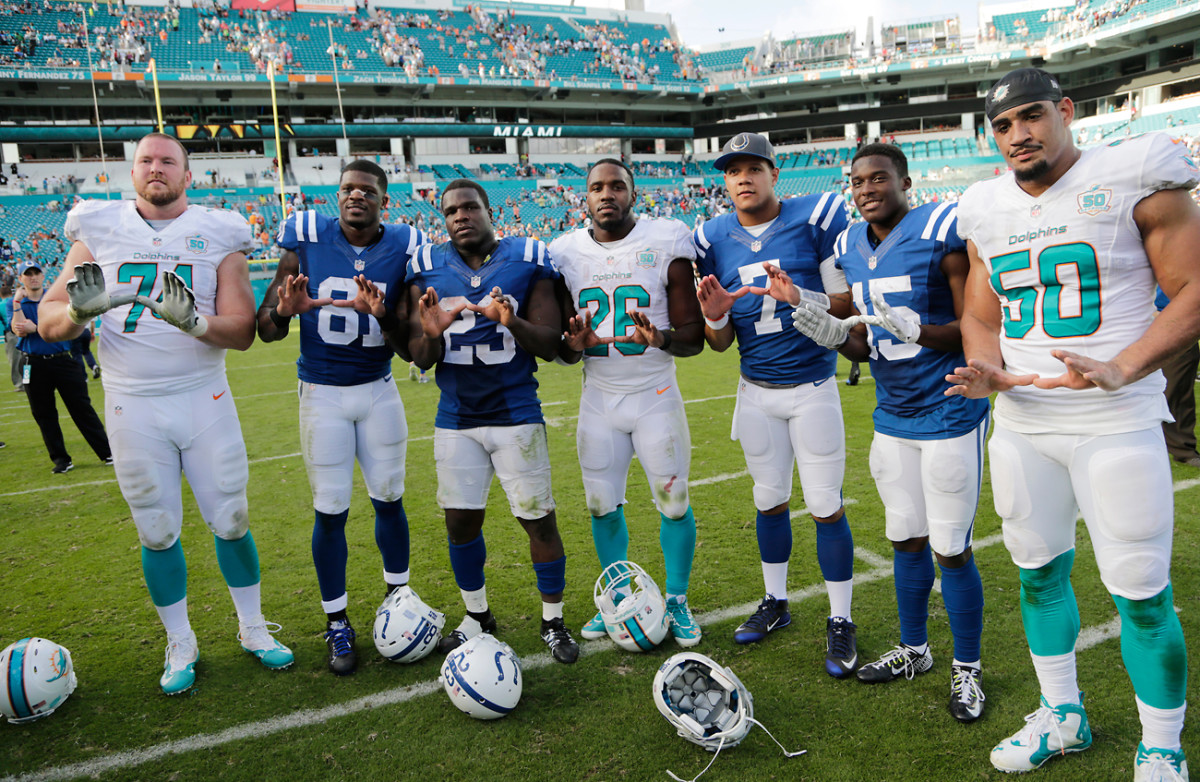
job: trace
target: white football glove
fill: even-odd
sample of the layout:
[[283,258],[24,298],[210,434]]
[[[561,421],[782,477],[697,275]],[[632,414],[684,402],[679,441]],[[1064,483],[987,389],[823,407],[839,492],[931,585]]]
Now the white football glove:
[[792,313],[793,324],[796,329],[814,342],[823,347],[836,350],[845,343],[850,329],[859,322],[858,316],[842,320],[830,314],[815,304],[803,299],[800,304]]
[[163,292],[161,301],[157,301],[138,295],[137,300],[149,308],[167,323],[178,328],[193,337],[201,337],[206,333],[208,326],[207,319],[195,311],[195,297],[193,292],[179,275],[172,271],[163,271]]
[[921,326],[919,320],[913,316],[907,316],[897,311],[888,305],[881,293],[873,291],[870,297],[875,310],[875,315],[861,316],[861,322],[881,327],[908,344],[913,344],[917,342],[921,333]]
[[132,302],[136,296],[132,292],[110,297],[105,288],[105,281],[101,267],[96,262],[85,262],[75,267],[75,277],[66,283],[66,288],[69,299],[68,315],[76,325],[85,325],[98,316],[112,309]]

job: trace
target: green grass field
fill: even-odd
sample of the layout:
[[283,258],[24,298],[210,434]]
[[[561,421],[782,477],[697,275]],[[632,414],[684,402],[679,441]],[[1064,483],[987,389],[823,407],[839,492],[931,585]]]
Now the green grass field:
[[[250,510],[262,564],[265,614],[284,626],[278,637],[296,651],[296,665],[283,672],[266,671],[237,645],[237,620],[216,564],[212,541],[186,491],[183,541],[190,570],[189,604],[201,651],[197,683],[188,695],[168,699],[158,689],[165,639],[142,582],[137,536],[110,469],[100,465],[64,414],[64,429],[77,469],[55,476],[23,397],[4,387],[0,403],[0,460],[6,477],[0,495],[0,647],[31,634],[54,639],[73,653],[80,688],[52,718],[24,726],[0,724],[0,778],[9,779],[289,780],[667,780],[666,769],[690,779],[708,763],[709,754],[677,737],[654,708],[649,690],[658,665],[678,650],[671,640],[648,654],[628,654],[606,641],[584,643],[584,655],[574,667],[550,663],[538,635],[540,610],[524,534],[494,485],[487,526],[489,595],[504,638],[525,661],[523,701],[506,719],[484,724],[459,713],[440,690],[436,655],[408,667],[382,661],[369,640],[374,609],[382,596],[381,564],[373,539],[373,511],[360,481],[348,524],[350,615],[359,632],[360,667],[357,675],[338,680],[325,669],[324,623],[310,554],[311,496],[298,451],[293,339],[229,356],[228,365],[251,461]],[[788,760],[760,729],[720,756],[705,780],[999,780],[986,755],[1037,706],[1037,688],[1019,620],[1017,573],[999,539],[999,525],[986,482],[976,532],[977,556],[986,592],[983,662],[987,712],[975,725],[959,725],[947,713],[951,639],[939,595],[930,604],[934,671],[914,680],[874,686],[830,679],[822,670],[826,600],[814,553],[812,522],[799,515],[790,577],[793,625],[752,648],[734,645],[731,632],[762,596],[750,485],[739,446],[728,438],[737,373],[735,355],[708,352],[677,362],[694,444],[691,479],[699,542],[689,598],[707,634],[697,650],[733,668],[754,695],[755,714],[788,749],[806,748],[808,754]],[[1115,636],[1116,611],[1101,585],[1082,524],[1074,582],[1084,626],[1078,666],[1096,742],[1088,752],[1050,763],[1036,775],[1043,780],[1129,780],[1141,728]],[[848,437],[845,495],[857,550],[854,612],[861,656],[872,660],[899,640],[889,557],[880,503],[867,469],[874,387],[866,376],[859,387],[840,385]],[[410,431],[406,507],[411,525],[413,587],[455,627],[463,614],[435,496],[432,432],[437,386],[412,383],[396,360]],[[575,630],[594,613],[590,592],[598,571],[574,448],[580,368],[543,365],[539,373],[548,424],[559,522],[568,555],[567,622]],[[1188,638],[1199,639],[1196,471],[1176,466],[1175,597]],[[630,556],[662,581],[658,520],[637,465],[629,484]],[[1183,742],[1200,756],[1194,719]],[[797,480],[792,509],[805,506]]]

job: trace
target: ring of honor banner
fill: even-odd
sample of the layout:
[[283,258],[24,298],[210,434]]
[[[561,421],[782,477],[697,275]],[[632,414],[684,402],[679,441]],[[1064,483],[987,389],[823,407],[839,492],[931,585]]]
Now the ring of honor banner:
[[232,0],[232,8],[236,10],[240,9],[251,10],[261,10],[265,11],[276,10],[284,12],[294,12],[296,8],[295,0]]

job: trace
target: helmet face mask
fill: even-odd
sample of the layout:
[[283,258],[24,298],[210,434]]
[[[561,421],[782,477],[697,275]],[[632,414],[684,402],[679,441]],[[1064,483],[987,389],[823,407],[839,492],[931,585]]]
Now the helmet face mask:
[[410,588],[404,587],[390,593],[377,610],[373,634],[373,639],[377,649],[383,657],[394,662],[403,663],[415,662],[429,655],[437,645],[445,622],[445,615],[428,606]]
[[519,701],[524,686],[520,660],[509,646],[488,633],[481,633],[467,641],[448,655],[441,669],[441,676],[443,687],[455,707],[474,718],[484,720],[499,719],[512,711]]
[[43,638],[32,637],[19,640],[0,652],[0,711],[10,723],[20,724],[34,721],[50,715],[65,701],[76,688],[77,682],[70,653],[66,648]]
[[654,648],[669,634],[670,620],[665,601],[657,585],[644,569],[631,561],[618,561],[604,568],[594,585],[594,602],[601,615],[610,638],[621,648],[633,652],[643,651]]
[[754,724],[752,696],[734,673],[706,656],[686,651],[673,656],[663,663],[655,677],[653,695],[657,708],[683,738],[713,752],[725,747],[735,746],[743,740]]

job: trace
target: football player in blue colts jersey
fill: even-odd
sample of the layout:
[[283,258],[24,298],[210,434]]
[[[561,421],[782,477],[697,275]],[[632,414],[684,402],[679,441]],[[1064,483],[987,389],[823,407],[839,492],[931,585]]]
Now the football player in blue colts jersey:
[[716,217],[696,229],[697,269],[702,278],[697,293],[706,322],[706,340],[713,349],[724,352],[737,338],[741,372],[731,437],[740,441],[754,485],[757,536],[766,594],[755,613],[734,632],[737,643],[759,642],[772,631],[789,625],[787,569],[792,547],[790,503],[794,462],[798,467],[804,498],[815,523],[817,557],[830,598],[825,669],[834,678],[848,677],[857,667],[856,628],[851,619],[853,540],[842,502],[845,442],[837,384],[828,382],[835,374],[837,354],[789,328],[792,308],[765,293],[769,266],[782,268],[804,289],[827,292],[833,314],[842,317],[850,313],[850,297],[842,274],[834,267],[834,241],[848,223],[846,204],[838,193],[824,193],[780,200],[773,190],[778,179],[771,144],[761,134],[743,133],[730,138],[714,165],[721,171],[736,211]]
[[245,254],[252,245],[250,226],[239,213],[187,204],[187,189],[191,179],[186,150],[176,138],[151,132],[136,144],[132,174],[136,200],[87,200],[76,205],[67,217],[65,232],[72,242],[61,276],[40,304],[42,332],[46,340],[71,339],[99,315],[107,430],[118,484],[139,534],[143,574],[151,600],[168,636],[160,687],[168,696],[185,692],[195,684],[198,646],[187,607],[188,572],[182,542],[182,475],[186,477],[204,522],[214,537],[217,561],[236,609],[241,647],[269,669],[285,669],[294,663],[293,653],[272,636],[272,625],[262,615],[259,553],[250,530],[246,491],[249,475],[246,448],[225,370],[226,349],[247,350],[254,341],[254,301]]
[[558,662],[575,663],[579,650],[562,618],[566,560],[556,522],[545,427],[535,379],[536,359],[554,360],[560,347],[563,325],[559,302],[561,279],[542,242],[517,236],[496,240],[486,192],[474,181],[462,179],[451,181],[442,192],[441,207],[450,241],[422,247],[408,266],[410,355],[420,369],[439,364],[434,378],[441,392],[435,421],[434,452],[438,477],[438,501],[445,513],[450,561],[467,610],[463,622],[438,645],[444,655],[481,632],[495,633],[498,624],[488,605],[484,574],[486,547],[482,533],[487,495],[494,475],[499,478],[513,512],[529,536],[531,557],[542,602],[541,636]]
[[[944,375],[963,362],[959,326],[968,264],[965,247],[955,231],[955,207],[949,202],[927,204],[910,210],[906,195],[911,185],[905,156],[895,145],[869,144],[857,151],[851,165],[851,192],[865,223],[852,224],[836,241],[837,264],[845,273],[862,324],[838,332],[846,335],[838,351],[853,361],[869,361],[876,388],[875,432],[869,462],[886,513],[886,533],[894,549],[894,579],[901,632],[900,645],[857,671],[859,680],[883,683],[927,672],[934,664],[927,637],[928,604],[935,577],[931,548],[942,571],[942,592],[954,642],[950,711],[959,721],[971,722],[982,714],[984,699],[981,687],[980,652],[984,598],[981,580],[970,548],[982,474],[983,448],[988,422],[988,401],[944,396]],[[832,317],[801,306],[794,317],[797,328],[815,338]]]
[[301,447],[312,490],[315,518],[312,536],[312,554],[327,622],[328,668],[339,676],[356,670],[355,632],[347,616],[346,568],[348,555],[345,528],[349,513],[355,458],[359,462],[375,512],[375,540],[382,556],[385,593],[409,588],[409,528],[403,505],[407,427],[403,405],[391,373],[393,348],[407,354],[406,264],[423,239],[421,232],[405,224],[381,225],[380,216],[387,203],[387,174],[373,162],[355,159],[341,171],[337,220],[312,211],[292,213],[281,226],[278,242],[283,251],[275,278],[258,312],[258,333],[265,343],[287,337],[292,316],[300,318],[299,403]]
[[[592,524],[593,540],[602,570],[616,562],[628,560],[629,535],[624,514],[626,482],[632,457],[637,454],[660,514],[659,538],[663,553],[671,634],[682,647],[698,645],[702,636],[686,598],[696,545],[696,525],[689,499],[690,437],[682,398],[675,379],[674,356],[697,355],[704,347],[704,325],[696,295],[693,268],[694,250],[689,229],[679,221],[634,216],[633,208],[637,195],[632,172],[620,161],[605,158],[592,166],[587,177],[587,203],[593,226],[559,237],[549,248],[568,285],[571,298],[563,307],[571,315],[562,353],[567,363],[584,360],[584,386],[577,429],[577,447]],[[604,619],[599,613],[581,629],[585,639],[607,636]]]
[[[1134,763],[1134,782],[1176,782],[1189,778],[1181,738],[1186,708],[1187,654],[1182,627],[1175,611],[1170,573],[1174,514],[1170,464],[1160,423],[1169,418],[1159,366],[1200,337],[1200,212],[1187,192],[1200,183],[1200,170],[1184,148],[1165,134],[1151,133],[1080,151],[1070,130],[1076,109],[1053,76],[1033,67],[1008,72],[988,90],[984,106],[999,149],[1013,168],[1008,174],[971,185],[958,204],[958,224],[971,258],[961,325],[966,363],[947,375],[948,393],[978,400],[996,392],[994,432],[988,444],[991,480],[1009,554],[1019,569],[1022,621],[1042,699],[1023,727],[992,750],[990,761],[1002,771],[1029,771],[1053,757],[1087,749],[1093,740],[1077,679],[1075,650],[1081,621],[1071,582],[1078,511],[1086,525],[1102,581],[1119,611],[1122,659],[1133,686],[1142,732]],[[1171,302],[1155,317],[1156,281]]]

